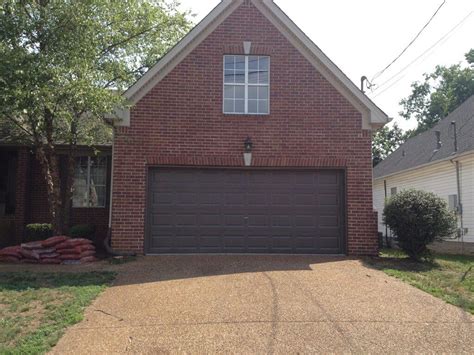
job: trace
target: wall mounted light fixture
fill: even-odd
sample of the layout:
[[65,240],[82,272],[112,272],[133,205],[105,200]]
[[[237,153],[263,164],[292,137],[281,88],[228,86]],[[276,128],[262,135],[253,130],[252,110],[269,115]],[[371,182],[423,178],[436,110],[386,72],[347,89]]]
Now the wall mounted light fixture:
[[245,166],[251,166],[252,162],[252,157],[253,143],[250,137],[247,137],[245,141],[244,142],[244,160]]

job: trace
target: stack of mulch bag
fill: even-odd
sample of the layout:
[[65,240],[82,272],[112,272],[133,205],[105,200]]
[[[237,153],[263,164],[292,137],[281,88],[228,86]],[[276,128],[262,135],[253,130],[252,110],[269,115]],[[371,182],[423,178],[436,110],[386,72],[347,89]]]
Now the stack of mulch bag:
[[96,261],[96,252],[95,247],[89,239],[79,238],[72,239],[65,236],[57,236],[41,241],[24,243],[19,246],[8,247],[0,250],[0,262],[26,263],[43,264],[78,264]]

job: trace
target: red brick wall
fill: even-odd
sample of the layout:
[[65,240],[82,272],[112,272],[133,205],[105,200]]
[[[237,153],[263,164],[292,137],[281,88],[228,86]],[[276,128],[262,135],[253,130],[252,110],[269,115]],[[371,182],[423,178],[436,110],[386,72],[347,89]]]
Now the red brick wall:
[[[254,166],[344,167],[347,172],[348,250],[351,255],[374,254],[377,248],[376,229],[372,200],[371,132],[362,130],[361,115],[273,26],[254,6],[241,6],[131,110],[131,126],[118,128],[116,132],[113,203],[113,245],[116,249],[143,252],[146,178],[147,166],[161,164],[232,166],[243,165],[243,142],[248,135],[254,143]],[[271,55],[270,104],[271,115],[266,116],[223,115],[222,110],[223,54],[243,54],[242,41],[252,41],[252,54]]]

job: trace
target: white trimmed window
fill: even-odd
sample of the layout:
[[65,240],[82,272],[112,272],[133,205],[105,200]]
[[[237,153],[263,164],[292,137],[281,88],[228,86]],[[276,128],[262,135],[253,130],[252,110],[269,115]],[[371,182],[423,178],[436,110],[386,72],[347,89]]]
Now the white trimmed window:
[[85,156],[76,158],[76,163],[73,187],[73,207],[105,207],[107,190],[106,192],[107,168],[107,157],[90,157]]
[[226,114],[249,114],[264,115],[269,114],[269,88],[270,58],[267,56],[226,55],[224,57],[224,93],[223,112]]

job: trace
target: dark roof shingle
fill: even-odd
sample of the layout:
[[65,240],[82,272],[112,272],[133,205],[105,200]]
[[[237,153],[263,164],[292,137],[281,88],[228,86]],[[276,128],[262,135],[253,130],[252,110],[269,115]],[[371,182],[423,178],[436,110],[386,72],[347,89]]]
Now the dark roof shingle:
[[[394,152],[374,168],[374,179],[378,178],[423,165],[448,158],[455,154],[454,143],[454,130],[451,122],[456,122],[457,130],[457,141],[458,149],[457,154],[461,154],[470,151],[474,151],[474,94],[449,115],[429,130],[409,139]],[[440,131],[442,144],[441,148],[437,150],[437,144],[436,131]]]

